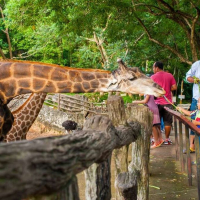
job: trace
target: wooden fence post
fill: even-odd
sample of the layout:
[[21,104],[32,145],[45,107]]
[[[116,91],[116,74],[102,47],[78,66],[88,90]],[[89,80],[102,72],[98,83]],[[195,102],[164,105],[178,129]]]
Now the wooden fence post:
[[128,106],[126,114],[127,114],[128,118],[128,122],[131,121],[137,120],[141,125],[141,133],[137,139],[133,144],[132,142],[132,161],[129,166],[129,172],[133,173],[138,174],[137,180],[138,184],[138,190],[137,199],[140,200],[148,200],[149,198],[149,165],[150,143],[150,136],[152,133],[152,127],[153,115],[146,106],[140,106],[136,105],[134,106]]
[[106,200],[110,200],[111,198],[111,182],[110,184],[111,175],[110,170],[111,156],[109,156],[105,162],[99,164],[95,163],[87,169],[84,171],[85,175],[86,187],[85,192],[86,190],[85,196],[87,200],[99,200],[101,199]]
[[[106,200],[110,200],[111,198],[111,181],[110,183],[111,175],[110,171],[111,157],[111,151],[110,154],[106,160],[104,162],[100,163],[95,163],[89,167],[89,168],[84,171],[85,177],[86,187],[85,192],[85,196],[87,200],[99,200],[101,199]],[[84,125],[84,131],[88,127],[92,128],[90,124],[89,123],[91,122],[88,122],[88,123]],[[98,129],[103,131],[108,127],[103,126],[101,127],[98,128]]]
[[[120,96],[112,95],[114,96],[110,96],[107,101],[107,106],[109,118],[112,122],[115,127],[124,126],[128,125],[127,123],[124,104],[122,97]],[[115,149],[113,152],[114,159],[115,165],[115,174],[116,178],[121,172],[127,172],[128,170],[128,147],[130,145],[125,146],[120,149]],[[116,191],[116,199],[122,199],[122,194],[118,191]]]
[[137,184],[137,179],[136,174],[133,174],[129,172],[123,172],[118,175],[116,180],[115,183],[115,187],[117,187],[119,193],[123,196],[123,200],[137,200],[137,189],[138,191]]

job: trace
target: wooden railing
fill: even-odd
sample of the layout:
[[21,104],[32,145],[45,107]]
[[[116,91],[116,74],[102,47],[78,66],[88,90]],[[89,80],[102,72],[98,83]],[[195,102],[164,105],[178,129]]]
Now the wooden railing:
[[[199,145],[200,129],[189,120],[188,118],[176,111],[166,108],[167,111],[171,113],[174,117],[174,125],[175,135],[176,155],[176,160],[179,160],[181,165],[181,170],[184,171],[185,171],[185,165],[187,166],[186,171],[187,169],[188,183],[190,187],[192,184],[192,165],[190,152],[189,131],[192,130],[195,132],[195,151],[196,157],[197,175],[197,179],[198,195],[198,199],[200,200],[200,158]],[[183,124],[185,127],[185,137],[186,157],[186,165],[185,162],[183,152],[183,145],[184,147],[183,140],[183,132],[182,128]]]

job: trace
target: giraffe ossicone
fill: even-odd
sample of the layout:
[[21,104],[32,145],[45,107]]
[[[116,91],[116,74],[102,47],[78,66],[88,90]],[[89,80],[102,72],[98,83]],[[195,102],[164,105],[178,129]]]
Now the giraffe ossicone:
[[35,62],[4,60],[0,62],[0,132],[1,136],[6,135],[12,126],[13,118],[6,104],[15,97],[22,94],[31,93],[77,93],[100,92],[120,91],[135,94],[141,93],[150,94],[156,96],[160,96],[165,94],[165,92],[159,85],[155,83],[149,78],[142,73],[141,73],[139,69],[134,67],[132,68],[126,67],[122,60],[118,60],[118,69],[112,72],[103,70],[91,69],[82,69],[66,67],[61,67],[57,65]]

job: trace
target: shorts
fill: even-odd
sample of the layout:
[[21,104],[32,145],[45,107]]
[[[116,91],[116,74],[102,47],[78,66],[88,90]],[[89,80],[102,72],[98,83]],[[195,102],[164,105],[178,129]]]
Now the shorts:
[[[192,97],[192,102],[190,107],[190,111],[193,111],[197,109],[197,100],[193,98]],[[197,114],[195,114],[191,116],[191,119],[194,120],[196,115]],[[190,135],[195,135],[194,131],[191,130]]]
[[159,114],[160,114],[160,118],[163,118],[164,124],[166,126],[172,126],[173,118],[172,120],[172,116],[167,110],[166,111],[164,107],[166,107],[170,109],[173,109],[173,106],[170,104],[162,105],[158,104]]

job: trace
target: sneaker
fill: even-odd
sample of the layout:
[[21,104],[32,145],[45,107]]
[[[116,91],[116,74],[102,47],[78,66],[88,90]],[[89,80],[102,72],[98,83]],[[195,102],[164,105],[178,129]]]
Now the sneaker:
[[166,140],[162,143],[165,145],[171,145],[172,143],[173,142],[169,139],[164,139]]
[[151,145],[154,145],[154,138],[151,138]]

